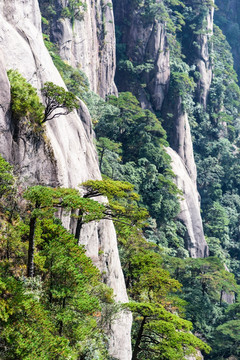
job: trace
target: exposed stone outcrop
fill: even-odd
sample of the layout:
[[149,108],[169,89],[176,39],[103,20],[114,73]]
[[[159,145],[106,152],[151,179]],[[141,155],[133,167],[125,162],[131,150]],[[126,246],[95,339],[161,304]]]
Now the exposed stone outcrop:
[[206,18],[206,25],[203,34],[197,35],[195,48],[196,54],[196,58],[195,62],[196,66],[196,70],[200,72],[200,78],[197,85],[197,89],[196,93],[198,102],[206,107],[207,103],[207,99],[212,80],[212,66],[210,58],[209,47],[210,45],[209,40],[212,35],[213,31],[213,21],[214,9],[215,8],[211,7]]
[[[90,88],[104,98],[108,94],[112,94],[117,92],[114,82],[115,68],[115,30],[113,13],[111,0],[98,0],[94,1],[88,0],[85,1],[86,9],[83,13],[83,20],[75,20],[72,25],[70,19],[62,17],[62,9],[66,4],[66,0],[57,0],[55,3],[56,16],[50,19],[50,37],[53,42],[58,45],[61,58],[75,68],[80,68],[87,74],[90,84]],[[44,0],[39,0],[41,6],[47,2]]]
[[9,112],[11,96],[10,93],[10,86],[5,68],[2,57],[0,57],[0,85],[1,83],[0,92],[0,135],[1,139],[0,146],[0,151],[4,156],[7,161],[11,160],[11,144],[12,138],[10,128],[10,122],[8,117],[7,114]]
[[[180,218],[186,226],[188,231],[188,239],[185,243],[192,257],[199,257],[206,256],[208,252],[202,226],[199,197],[196,184],[197,174],[193,151],[191,132],[189,122],[188,115],[183,109],[181,97],[169,93],[164,102],[162,111],[168,133],[170,145],[177,153],[180,157],[182,161],[182,166],[178,158],[171,152],[173,170],[177,176],[177,184],[183,191],[185,200],[181,202],[181,209]],[[213,29],[213,18],[214,10],[211,6],[205,16],[203,28],[199,31],[191,30],[191,24],[187,23],[183,33],[186,31],[187,37],[183,47],[183,51],[187,57],[188,65],[194,65],[200,75],[195,92],[196,101],[204,107],[206,107],[208,95],[210,89],[212,78],[212,65],[210,59],[210,52],[209,50],[210,44],[209,40],[212,35]],[[201,18],[201,7],[199,3],[191,2],[192,9],[196,16]],[[192,181],[191,185],[189,179],[184,174],[185,170]],[[168,118],[170,112],[171,118]],[[192,36],[188,35],[192,32]]]
[[204,358],[200,351],[197,351],[197,353],[195,356],[191,356],[185,358],[188,360],[204,360]]
[[202,222],[200,211],[199,200],[199,195],[197,191],[195,183],[193,182],[188,173],[182,159],[180,157],[173,149],[167,147],[166,151],[170,156],[172,160],[171,166],[176,176],[176,183],[179,189],[183,191],[183,197],[180,201],[180,213],[178,216],[181,221],[186,225],[187,229],[187,233],[185,239],[186,243],[186,247],[193,258],[204,257],[208,255],[208,247],[205,240],[203,231]]
[[[0,69],[1,88],[0,93],[1,104],[0,121],[1,130],[7,130],[0,133],[0,151],[9,159],[25,170],[29,178],[29,183],[44,181],[47,185],[55,185],[56,182],[65,187],[76,187],[80,183],[88,179],[99,179],[100,177],[94,146],[90,140],[91,133],[86,133],[80,117],[75,112],[46,123],[46,132],[53,159],[47,151],[43,143],[36,144],[34,149],[32,140],[26,139],[24,133],[22,141],[15,133],[15,139],[11,131],[9,115],[5,116],[9,106],[9,86],[5,69],[16,69],[35,87],[39,90],[46,81],[51,81],[60,86],[65,86],[44,45],[41,30],[41,18],[37,0],[22,0],[21,2],[0,0],[0,47],[5,63]],[[115,231],[110,221],[103,221],[98,224],[87,225],[82,232],[80,241],[86,244],[88,254],[93,256],[93,260],[100,268],[106,270],[106,282],[115,289],[116,301],[127,302],[127,296],[117,248]],[[131,341],[130,337],[131,319],[130,314],[122,314],[112,326],[110,344],[112,356],[120,360],[129,360],[131,356]],[[91,121],[86,108],[82,104],[79,115],[84,117],[85,127]],[[101,257],[97,251],[101,245]]]
[[189,123],[188,114],[183,111],[181,99],[180,97],[176,97],[173,101],[168,102],[167,107],[171,113],[171,118],[167,120],[171,124],[165,124],[169,128],[168,133],[169,142],[172,149],[176,151],[181,158],[188,174],[192,181],[194,186],[196,187],[197,172],[194,158],[191,131]]
[[[132,3],[126,0],[114,0],[113,3],[116,23],[119,27],[122,33],[122,37],[121,42],[126,44],[126,56],[128,60],[132,62],[134,66],[144,66],[147,62],[150,67],[148,70],[142,70],[138,68],[138,79],[135,73],[135,82],[131,83],[130,75],[126,72],[118,71],[116,78],[117,86],[120,91],[125,91],[130,89],[139,100],[143,108],[153,109],[158,111],[161,109],[162,103],[167,92],[170,78],[169,51],[167,43],[166,31],[164,25],[155,20],[146,20],[142,14],[144,8],[138,9],[135,3]],[[151,98],[149,100],[149,93]]]
[[[108,284],[113,290],[116,295],[116,301],[123,302],[127,301],[125,294],[126,290],[120,265],[116,239],[113,223],[107,220],[102,220],[99,224],[93,223],[85,225],[83,229],[85,235],[81,237],[81,243],[85,245],[88,254],[96,265],[101,271],[103,274],[104,282]],[[110,337],[109,348],[110,346],[110,352],[113,357],[117,359],[126,360],[131,359],[131,350],[128,343],[126,343],[126,338],[131,338],[131,328],[129,325],[129,319],[132,316],[127,312],[122,312],[108,330]]]
[[202,0],[198,2],[190,0],[188,5],[192,10],[192,16],[185,24],[182,31],[184,39],[182,51],[186,57],[186,62],[191,66],[195,66],[195,70],[200,73],[195,93],[196,101],[205,107],[206,107],[208,95],[212,79],[212,65],[210,57],[210,52],[211,46],[210,40],[213,33],[213,22],[214,10],[213,6],[207,4]]
[[164,103],[164,111],[166,118],[169,142],[171,147],[167,151],[172,160],[172,169],[176,176],[176,184],[183,192],[183,199],[180,203],[181,211],[178,217],[185,224],[187,231],[185,245],[186,248],[192,257],[205,257],[208,253],[208,247],[204,235],[200,209],[200,197],[197,190],[197,171],[194,157],[192,140],[190,127],[189,123],[188,114],[183,110],[181,98],[176,96],[173,100],[170,96]]

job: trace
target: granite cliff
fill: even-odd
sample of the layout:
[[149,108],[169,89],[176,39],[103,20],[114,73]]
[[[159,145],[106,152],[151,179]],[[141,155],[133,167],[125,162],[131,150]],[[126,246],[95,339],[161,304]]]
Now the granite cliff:
[[[46,184],[52,186],[60,185],[67,187],[77,187],[80,183],[89,179],[101,179],[98,167],[96,153],[93,144],[89,139],[83,125],[83,121],[86,123],[90,116],[83,104],[80,109],[80,116],[76,113],[72,113],[55,121],[47,123],[46,130],[48,141],[45,143],[31,135],[19,132],[14,134],[14,125],[11,120],[10,105],[10,88],[6,73],[7,69],[17,69],[32,85],[38,89],[47,81],[51,81],[61,86],[65,87],[62,79],[54,65],[48,52],[44,45],[41,28],[41,16],[38,1],[34,0],[27,0],[18,4],[14,1],[0,1],[0,14],[1,18],[0,35],[0,47],[3,60],[1,64],[1,134],[0,151],[7,160],[18,168],[20,176],[29,184]],[[106,282],[114,289],[117,301],[126,302],[127,298],[126,290],[118,253],[115,231],[113,225],[108,221],[103,221],[98,224],[86,226],[81,235],[80,242],[86,244],[87,253],[91,256],[93,260],[106,275]],[[131,323],[131,316],[123,313],[109,331],[110,335],[110,347],[112,355],[122,360],[130,359],[131,353],[130,335]],[[101,258],[99,258],[99,251],[100,247],[102,252]],[[93,88],[98,85],[94,82]]]
[[[86,0],[86,6],[80,18],[73,21],[69,18],[62,16],[62,11],[68,0],[55,0],[51,2],[52,9],[49,14],[48,0],[23,0],[19,2],[12,0],[0,0],[0,153],[13,165],[26,184],[42,184],[51,186],[78,187],[80,183],[89,179],[101,179],[94,139],[91,116],[87,107],[81,100],[79,110],[46,123],[43,137],[38,136],[26,128],[19,128],[12,118],[10,88],[6,70],[16,69],[37,89],[40,97],[40,90],[46,81],[51,81],[60,86],[66,87],[44,44],[42,33],[41,13],[47,16],[48,25],[47,30],[49,38],[58,47],[61,58],[74,68],[81,69],[88,77],[90,89],[104,99],[108,95],[113,94],[117,95],[119,91],[131,91],[138,99],[142,107],[158,114],[162,120],[167,131],[169,146],[166,151],[171,158],[172,169],[176,176],[175,182],[182,193],[178,218],[186,226],[185,247],[191,258],[204,258],[210,253],[204,235],[200,207],[200,198],[197,188],[197,171],[194,157],[191,124],[191,114],[186,109],[183,95],[173,88],[173,59],[170,54],[169,34],[164,21],[147,16],[139,4],[125,0]],[[193,27],[193,21],[202,17],[198,4],[190,0],[188,4],[194,14],[194,20],[190,18],[182,26],[183,41],[182,52],[189,71],[197,73],[196,85],[192,91],[194,100],[202,109],[207,110],[210,89],[213,79],[213,67],[211,56],[214,8],[210,6],[204,9],[204,20],[201,24],[201,31]],[[119,257],[115,230],[112,221],[102,221],[84,225],[79,242],[85,245],[88,254],[104,275],[104,282],[113,288],[117,302],[128,302],[125,283]],[[130,360],[132,355],[131,344],[131,328],[132,318],[130,313],[122,312],[108,330],[110,355],[119,360]],[[218,0],[217,4],[223,16],[239,25],[238,6],[236,1],[228,1],[227,8],[232,10],[227,13],[222,1]],[[238,73],[239,46],[233,52]],[[230,24],[224,22],[223,31],[228,35]],[[66,227],[71,228],[70,222],[66,221]],[[161,0],[156,0],[156,4],[161,4]],[[119,58],[121,51],[124,56]],[[118,56],[116,61],[116,49]]]

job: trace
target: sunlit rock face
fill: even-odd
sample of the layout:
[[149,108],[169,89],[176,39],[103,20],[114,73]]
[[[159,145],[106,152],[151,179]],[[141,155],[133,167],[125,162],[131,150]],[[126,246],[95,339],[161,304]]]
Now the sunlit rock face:
[[199,195],[196,188],[194,183],[190,177],[187,171],[184,163],[180,156],[171,148],[167,148],[166,151],[170,156],[172,161],[171,163],[172,169],[176,176],[175,182],[178,187],[183,193],[182,199],[180,201],[180,213],[178,216],[181,221],[185,224],[187,229],[187,233],[185,237],[185,245],[189,252],[191,257],[196,258],[200,257],[204,257],[208,255],[208,247],[204,236],[201,215],[200,216]]
[[[66,116],[62,116],[46,123],[46,141],[38,139],[21,130],[17,131],[9,110],[10,102],[10,88],[6,73],[6,69],[17,69],[39,92],[45,81],[51,81],[56,84],[65,87],[61,77],[55,67],[47,50],[44,45],[41,30],[41,18],[38,0],[23,0],[19,1],[11,0],[0,0],[0,51],[2,60],[0,64],[0,77],[1,81],[0,98],[1,102],[0,113],[0,151],[6,159],[15,164],[25,184],[36,184],[40,183],[52,186],[59,185],[67,187],[77,187],[80,183],[89,179],[101,179],[96,156],[96,152],[92,142],[91,121],[89,113],[85,106],[81,104],[79,113],[74,112]],[[109,221],[103,221],[98,224],[92,224],[85,226],[81,234],[80,242],[86,244],[87,252],[100,269],[105,271],[105,281],[114,289],[117,301],[128,302],[120,261],[117,248],[116,236],[113,224]],[[110,353],[119,360],[131,360],[131,341],[130,337],[131,317],[128,313],[120,315],[109,331],[110,337]],[[101,247],[101,256],[98,254]]]
[[[116,62],[115,59],[115,30],[114,19],[111,1],[107,0],[85,1],[86,7],[85,11],[83,11],[81,20],[75,19],[74,24],[71,23],[70,19],[61,17],[62,10],[66,4],[66,0],[57,0],[55,3],[56,16],[51,20],[50,33],[50,37],[51,41],[58,45],[61,58],[74,67],[83,70],[87,76],[89,80],[91,90],[97,93],[104,98],[109,94],[117,93],[116,87],[114,83],[115,69]],[[46,0],[39,0],[41,8],[46,2]]]
[[[196,96],[199,103],[206,107],[209,92],[212,80],[212,65],[210,57],[210,50],[211,46],[209,41],[212,35],[213,31],[213,23],[214,9],[215,8],[211,7],[207,15],[206,20],[206,27],[203,32],[203,34],[196,35],[196,44],[192,50],[195,54],[195,58],[194,63],[196,65],[196,69],[200,74],[200,78],[198,82],[197,87]],[[194,7],[194,1],[193,4]]]
[[10,119],[9,115],[11,97],[10,92],[10,86],[5,68],[1,54],[0,56],[0,85],[1,83],[0,92],[0,132],[1,136],[0,149],[1,152],[4,156],[7,161],[11,160],[11,146],[12,138],[10,128],[11,124],[10,123]]
[[198,351],[197,352],[196,356],[191,356],[185,358],[188,360],[204,360],[204,358],[201,353],[202,352]]

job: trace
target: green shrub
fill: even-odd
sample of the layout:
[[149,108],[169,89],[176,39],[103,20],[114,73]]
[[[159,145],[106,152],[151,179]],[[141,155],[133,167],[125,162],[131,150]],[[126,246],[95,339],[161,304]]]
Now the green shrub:
[[11,107],[14,118],[18,120],[23,117],[26,117],[31,123],[35,123],[39,124],[42,122],[44,115],[44,106],[40,102],[39,98],[37,94],[37,90],[30,84],[26,80],[17,70],[12,70],[12,69],[7,72],[11,87]]
[[0,154],[0,198],[4,195],[8,195],[14,182],[14,178],[12,172],[12,167],[9,163],[5,161],[3,157]]
[[68,2],[67,6],[63,8],[62,12],[62,16],[65,18],[69,18],[71,22],[73,29],[74,27],[75,19],[80,21],[84,19],[84,13],[86,10],[87,6],[84,2],[76,0],[68,0]]

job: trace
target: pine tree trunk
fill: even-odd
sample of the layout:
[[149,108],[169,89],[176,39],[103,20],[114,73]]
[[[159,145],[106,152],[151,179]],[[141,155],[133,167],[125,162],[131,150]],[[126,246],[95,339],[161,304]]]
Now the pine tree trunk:
[[30,277],[34,277],[34,257],[35,241],[34,237],[35,233],[36,219],[36,217],[31,217],[30,222],[30,227],[29,240],[28,259],[27,276]]
[[81,210],[80,209],[78,213],[78,217],[77,224],[75,234],[75,239],[77,239],[77,242],[79,240],[82,227],[83,224],[82,219],[83,214]]
[[146,316],[144,316],[139,330],[138,333],[136,341],[134,348],[133,354],[132,356],[132,360],[137,360],[137,356],[140,350],[139,346],[141,342],[142,335],[144,330],[144,326],[146,322]]

